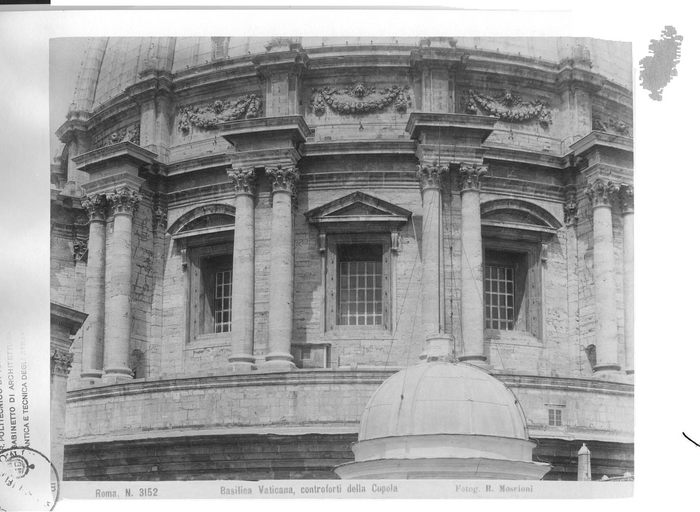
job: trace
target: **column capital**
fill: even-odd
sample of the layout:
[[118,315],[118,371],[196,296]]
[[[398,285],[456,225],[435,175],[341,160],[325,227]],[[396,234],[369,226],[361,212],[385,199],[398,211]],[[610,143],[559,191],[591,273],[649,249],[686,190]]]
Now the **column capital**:
[[629,184],[622,184],[619,188],[618,194],[623,215],[626,214],[634,213],[634,189],[633,185]]
[[51,374],[67,377],[69,374],[71,369],[74,356],[72,353],[68,353],[57,350],[53,350],[50,358],[51,368]]
[[422,164],[417,166],[416,177],[418,180],[422,192],[428,189],[441,189],[442,187],[444,175],[448,172],[449,167],[446,165],[439,165],[437,161],[433,161],[432,164]]
[[266,173],[272,185],[272,193],[281,192],[286,192],[291,193],[294,198],[296,195],[296,186],[300,178],[300,174],[298,168],[294,166],[289,166],[285,167],[279,164],[275,167],[270,167],[266,168]]
[[226,172],[233,183],[234,191],[235,196],[242,195],[249,195],[254,196],[257,183],[257,177],[253,168],[243,169],[245,168],[232,168]]
[[108,194],[106,197],[112,208],[114,214],[125,214],[132,215],[136,212],[138,205],[142,199],[142,195],[127,187],[120,187],[115,190],[115,192]]
[[86,210],[90,222],[97,221],[103,222],[106,220],[108,213],[108,202],[104,194],[95,194],[94,195],[88,196],[82,199],[81,204],[82,208]]
[[615,196],[618,192],[619,188],[619,184],[599,178],[594,181],[595,182],[589,184],[586,190],[586,194],[593,208],[604,206],[607,207],[611,207]]
[[481,182],[488,172],[487,166],[475,164],[467,164],[462,162],[459,167],[460,179],[460,190],[462,193],[470,191],[474,191],[479,192],[481,188]]

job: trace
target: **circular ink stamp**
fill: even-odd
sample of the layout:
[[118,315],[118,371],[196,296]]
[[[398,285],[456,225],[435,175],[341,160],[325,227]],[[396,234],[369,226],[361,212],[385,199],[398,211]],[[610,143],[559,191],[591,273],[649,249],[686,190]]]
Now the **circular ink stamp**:
[[59,496],[59,476],[54,466],[47,457],[37,450],[27,447],[14,447],[0,451],[0,511],[31,510],[53,510]]

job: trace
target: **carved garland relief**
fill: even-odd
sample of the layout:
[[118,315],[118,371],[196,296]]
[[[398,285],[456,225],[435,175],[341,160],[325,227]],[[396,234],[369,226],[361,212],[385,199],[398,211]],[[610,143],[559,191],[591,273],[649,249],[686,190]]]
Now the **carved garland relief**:
[[93,150],[123,142],[130,142],[137,145],[140,145],[140,122],[124,127],[106,136],[100,140],[95,141],[93,144]]
[[395,85],[383,88],[378,93],[375,86],[359,82],[343,89],[333,88],[329,86],[312,89],[311,107],[316,115],[323,115],[329,109],[335,113],[343,115],[354,114],[368,114],[383,110],[392,105],[397,112],[405,113],[411,104],[411,98],[409,92],[409,86],[403,86]]
[[607,122],[603,121],[601,117],[597,115],[593,115],[593,130],[606,132],[624,136],[630,136],[630,132],[629,128],[627,124],[621,121],[617,121],[609,117]]
[[509,89],[497,96],[491,96],[470,90],[461,96],[461,109],[463,113],[474,114],[484,113],[495,116],[506,122],[521,123],[532,121],[537,121],[545,127],[552,123],[552,112],[547,102],[540,100],[536,100],[528,102],[522,100],[520,96],[513,94]]
[[178,125],[178,130],[182,132],[190,132],[193,126],[205,130],[210,130],[216,128],[217,123],[242,119],[247,119],[260,117],[262,102],[260,98],[255,94],[251,94],[236,100],[217,100],[202,107],[186,107],[180,110]]

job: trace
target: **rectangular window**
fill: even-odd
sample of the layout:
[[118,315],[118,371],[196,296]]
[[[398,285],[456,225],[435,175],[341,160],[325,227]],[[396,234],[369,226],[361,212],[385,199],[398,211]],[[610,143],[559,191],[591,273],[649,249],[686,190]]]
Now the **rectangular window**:
[[340,233],[328,236],[326,258],[325,307],[326,311],[325,331],[337,329],[345,331],[363,329],[391,329],[391,240],[389,235],[373,233],[365,234]]
[[190,336],[208,335],[231,332],[232,316],[233,265],[232,244],[218,244],[214,245],[192,248],[189,256],[190,270]]
[[562,426],[562,409],[549,409],[549,426]]
[[505,330],[513,330],[515,324],[514,320],[515,316],[514,311],[514,268],[494,265],[486,265],[484,268],[484,284],[485,316],[486,328]]
[[229,332],[231,325],[231,308],[232,286],[232,270],[224,270],[216,272],[214,306],[214,332]]
[[382,284],[383,280],[382,261],[382,244],[344,244],[338,246],[338,253],[339,273],[338,316],[337,321],[339,325],[363,326],[382,325],[383,301]]
[[484,329],[505,330],[516,330],[523,331],[528,330],[528,253],[506,252],[486,249],[484,253],[484,274],[483,278],[484,292]]

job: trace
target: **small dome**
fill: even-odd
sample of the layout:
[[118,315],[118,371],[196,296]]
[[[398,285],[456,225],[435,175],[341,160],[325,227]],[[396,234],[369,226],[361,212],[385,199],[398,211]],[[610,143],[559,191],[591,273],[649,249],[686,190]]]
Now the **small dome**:
[[360,427],[359,441],[401,436],[416,436],[442,434],[493,436],[523,440],[529,440],[524,413],[514,394],[500,381],[482,369],[465,363],[430,362],[412,366],[395,374],[384,382],[370,400],[365,408]]

